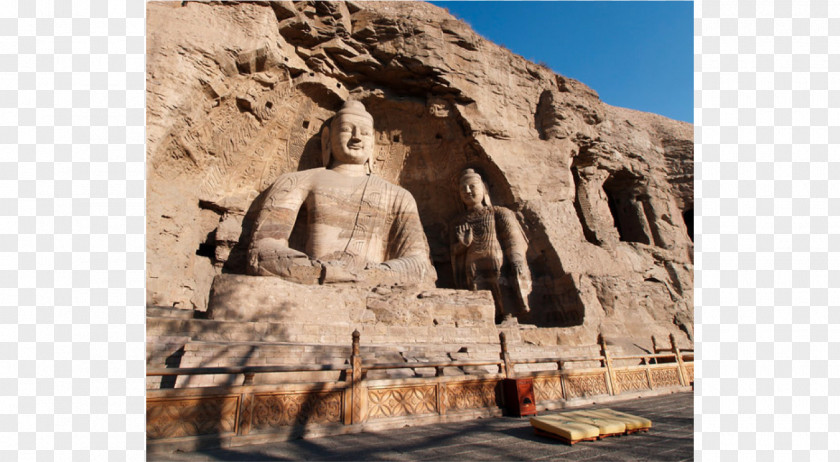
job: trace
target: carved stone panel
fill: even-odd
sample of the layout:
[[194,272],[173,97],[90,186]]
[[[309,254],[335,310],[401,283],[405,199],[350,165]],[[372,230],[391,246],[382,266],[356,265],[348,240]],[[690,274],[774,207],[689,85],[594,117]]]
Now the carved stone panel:
[[556,376],[542,376],[534,377],[533,382],[535,397],[537,402],[561,400],[565,398],[563,394],[562,383],[562,377],[558,375]]
[[216,434],[220,435],[234,432],[236,428],[236,413],[239,396],[215,396],[213,397],[154,400],[147,400],[146,418],[147,438],[155,439]]
[[590,374],[571,375],[566,377],[566,383],[568,398],[573,398],[587,396],[591,396],[608,394],[606,379],[604,373],[594,373]]
[[616,380],[621,392],[628,391],[643,390],[647,390],[650,388],[648,383],[647,376],[644,370],[627,370],[625,371],[616,371]]
[[674,386],[680,386],[679,371],[677,368],[659,368],[657,369],[651,369],[651,376],[654,388],[658,388]]
[[473,382],[451,382],[446,385],[447,391],[447,402],[446,406],[447,410],[456,410],[480,408],[484,408],[497,406],[497,396],[496,398],[497,381],[477,381]]
[[694,367],[692,363],[686,363],[684,366],[688,375],[689,383],[694,382]]
[[424,414],[432,414],[437,412],[436,385],[375,389],[368,389],[368,419]]
[[342,419],[341,411],[342,407],[342,394],[340,390],[330,392],[261,394],[255,395],[255,402],[253,410],[252,432],[264,431],[286,426],[301,425],[313,423],[321,424],[330,423],[340,423]]

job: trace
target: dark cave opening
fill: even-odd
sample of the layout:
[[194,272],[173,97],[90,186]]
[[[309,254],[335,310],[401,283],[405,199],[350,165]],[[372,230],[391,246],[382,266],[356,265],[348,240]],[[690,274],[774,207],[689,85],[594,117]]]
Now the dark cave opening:
[[688,235],[692,242],[694,241],[694,213],[693,207],[686,210],[682,213],[683,220],[685,224]]
[[604,183],[603,187],[608,199],[608,205],[621,241],[628,242],[636,242],[644,244],[651,244],[651,238],[647,229],[647,217],[644,210],[644,204],[643,197],[638,197],[634,192],[636,180],[629,172],[621,171],[611,175]]

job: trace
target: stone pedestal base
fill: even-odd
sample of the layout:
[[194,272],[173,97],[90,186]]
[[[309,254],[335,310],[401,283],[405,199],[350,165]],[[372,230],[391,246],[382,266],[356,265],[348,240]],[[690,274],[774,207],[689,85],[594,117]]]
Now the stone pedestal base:
[[215,277],[209,301],[208,315],[211,320],[268,323],[275,325],[272,330],[276,335],[280,329],[280,337],[273,340],[300,343],[333,344],[346,344],[353,330],[359,329],[364,343],[380,344],[427,343],[498,343],[498,332],[494,324],[495,306],[489,290],[476,292],[446,289],[394,288],[364,288],[336,285],[302,285],[276,278],[225,274]]

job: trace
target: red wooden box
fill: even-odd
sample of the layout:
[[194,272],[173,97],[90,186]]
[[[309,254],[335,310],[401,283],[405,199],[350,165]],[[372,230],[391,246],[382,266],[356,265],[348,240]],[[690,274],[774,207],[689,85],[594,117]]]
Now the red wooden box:
[[531,377],[525,378],[503,379],[503,387],[506,410],[512,415],[516,416],[537,415],[536,404],[533,389],[533,381]]

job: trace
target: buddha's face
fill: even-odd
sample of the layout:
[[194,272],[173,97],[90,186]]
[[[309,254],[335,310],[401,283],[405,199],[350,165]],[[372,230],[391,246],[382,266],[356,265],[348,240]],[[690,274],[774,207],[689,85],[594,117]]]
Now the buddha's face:
[[471,209],[480,204],[481,204],[486,192],[484,185],[480,178],[475,176],[466,176],[460,180],[460,195],[462,200],[467,207]]
[[331,125],[331,154],[335,162],[346,164],[363,164],[371,158],[374,150],[374,132],[372,123],[364,117],[352,114],[341,114]]

